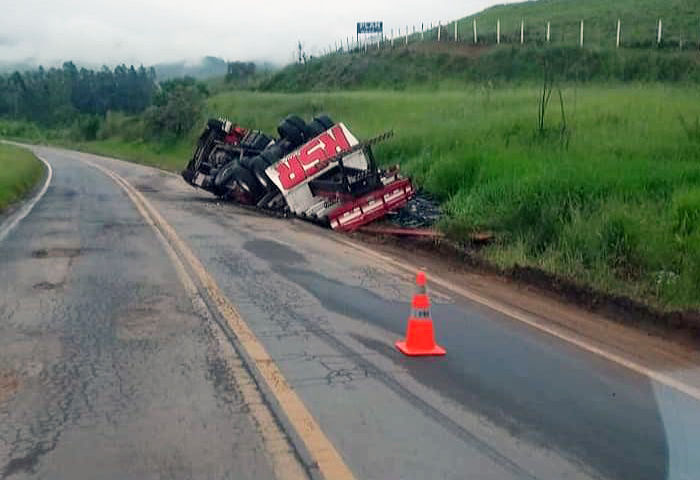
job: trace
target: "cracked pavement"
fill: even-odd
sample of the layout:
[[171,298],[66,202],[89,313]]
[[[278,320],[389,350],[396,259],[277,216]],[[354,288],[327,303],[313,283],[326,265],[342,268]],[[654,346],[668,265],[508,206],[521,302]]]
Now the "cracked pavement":
[[49,148],[35,149],[54,165],[56,177],[46,196],[0,247],[0,478],[275,478],[266,447],[235,377],[227,374],[239,361],[215,325],[195,313],[155,237],[120,190],[107,177],[78,161],[84,157],[116,171],[142,192],[196,254],[250,326],[357,478],[447,479],[592,478],[678,479],[700,470],[689,446],[700,440],[700,406],[698,402],[450,292],[430,287],[438,340],[449,350],[446,358],[408,359],[397,353],[392,342],[402,336],[413,288],[411,277],[391,265],[363,255],[335,241],[335,234],[302,222],[270,218],[219,202],[169,174],[115,160]]

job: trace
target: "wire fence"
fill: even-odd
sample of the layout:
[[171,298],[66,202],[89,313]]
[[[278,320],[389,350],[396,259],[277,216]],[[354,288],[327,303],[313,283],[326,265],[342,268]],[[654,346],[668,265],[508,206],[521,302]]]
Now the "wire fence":
[[441,21],[393,27],[388,28],[381,34],[350,37],[337,41],[320,51],[321,55],[336,53],[355,53],[429,42],[461,44],[467,46],[520,45],[548,45],[608,48],[644,48],[690,50],[700,50],[700,18],[680,21],[676,18],[666,21],[662,18],[650,19],[642,23],[637,21],[626,24],[623,18],[612,19],[604,22],[597,20],[534,21],[530,22],[525,18],[518,20],[484,19],[472,18],[446,22]]

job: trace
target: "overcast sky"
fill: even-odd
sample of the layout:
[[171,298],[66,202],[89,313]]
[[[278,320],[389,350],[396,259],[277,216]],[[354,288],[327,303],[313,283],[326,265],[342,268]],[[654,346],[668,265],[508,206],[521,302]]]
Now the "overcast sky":
[[46,64],[53,64],[67,60],[96,64],[135,63],[148,65],[165,61],[197,59],[207,54],[230,60],[252,60],[285,63],[290,61],[297,40],[301,40],[311,54],[336,41],[355,35],[355,21],[380,20],[385,21],[385,32],[389,29],[458,18],[497,3],[510,3],[506,0],[311,0],[118,0],[0,0],[0,62],[29,61]]

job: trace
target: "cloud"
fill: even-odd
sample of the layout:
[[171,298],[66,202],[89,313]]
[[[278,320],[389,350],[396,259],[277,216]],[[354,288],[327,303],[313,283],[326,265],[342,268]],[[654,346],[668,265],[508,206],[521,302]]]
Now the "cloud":
[[147,64],[184,59],[196,59],[206,55],[218,56],[228,60],[264,60],[282,63],[290,61],[297,41],[301,39],[309,53],[315,53],[339,41],[355,35],[355,21],[383,20],[387,30],[457,18],[479,10],[495,2],[487,0],[456,1],[452,0],[392,0],[316,1],[301,0],[271,1],[209,0],[205,1],[157,0],[86,1],[82,0],[23,0],[4,10],[0,20],[0,57],[5,61],[22,61],[30,58],[48,65],[70,60],[92,64],[140,63]]

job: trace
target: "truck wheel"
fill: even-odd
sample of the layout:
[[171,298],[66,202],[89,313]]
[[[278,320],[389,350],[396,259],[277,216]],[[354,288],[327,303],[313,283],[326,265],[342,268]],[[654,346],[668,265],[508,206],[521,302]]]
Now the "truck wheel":
[[270,143],[272,139],[263,133],[258,131],[253,130],[248,133],[241,141],[241,147],[245,149],[260,151],[264,150]]
[[222,187],[228,183],[232,178],[235,173],[236,162],[231,162],[228,164],[219,171],[214,180],[215,187]]
[[328,129],[335,125],[335,122],[327,115],[321,115],[314,118],[314,122],[316,122],[323,126],[326,131]]
[[280,160],[284,155],[284,153],[279,145],[276,144],[263,151],[260,155],[260,157],[264,158],[269,165],[270,165]]
[[253,175],[247,170],[239,166],[235,166],[230,181],[226,185],[231,193],[230,196],[240,203],[255,205],[265,193]]
[[266,158],[262,156],[257,156],[253,161],[251,170],[257,180],[260,184],[265,190],[269,191],[274,185],[265,172],[266,169],[271,165]]
[[278,132],[281,138],[283,138],[291,142],[295,147],[301,145],[306,139],[305,133],[307,128],[305,122],[299,117],[294,115],[290,115],[281,122],[278,127]]
[[307,127],[307,138],[311,139],[319,135],[325,131],[326,129],[318,122],[314,120],[314,121],[310,122]]
[[324,132],[333,126],[334,124],[330,118],[326,115],[322,115],[314,118],[308,125],[307,130],[307,138],[312,138],[317,136]]
[[259,184],[251,172],[239,166],[234,168],[234,178],[242,188],[251,194],[255,203],[258,201],[263,194]]
[[250,171],[252,171],[253,161],[257,158],[259,157],[255,156],[245,156],[247,157],[243,157],[240,161],[240,165],[244,168]]

